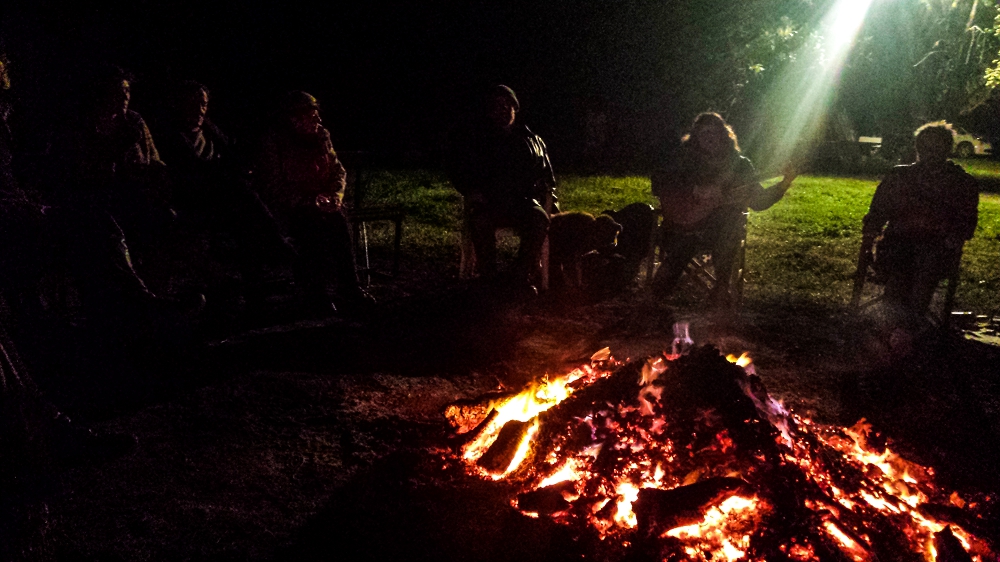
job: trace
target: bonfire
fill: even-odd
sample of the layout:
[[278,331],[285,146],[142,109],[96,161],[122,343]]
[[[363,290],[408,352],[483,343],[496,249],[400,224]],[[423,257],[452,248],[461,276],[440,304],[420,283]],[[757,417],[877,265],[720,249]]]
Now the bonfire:
[[528,517],[546,518],[619,545],[630,560],[699,561],[997,561],[996,529],[990,529],[981,514],[982,502],[968,501],[935,485],[932,470],[901,458],[863,420],[849,429],[823,425],[793,413],[768,394],[748,357],[724,357],[712,346],[695,347],[689,352],[676,342],[671,352],[639,361],[618,362],[606,348],[593,356],[590,363],[560,376],[545,377],[518,393],[497,393],[450,405],[445,413],[456,432],[455,459],[478,477],[503,481],[513,492],[510,506]]

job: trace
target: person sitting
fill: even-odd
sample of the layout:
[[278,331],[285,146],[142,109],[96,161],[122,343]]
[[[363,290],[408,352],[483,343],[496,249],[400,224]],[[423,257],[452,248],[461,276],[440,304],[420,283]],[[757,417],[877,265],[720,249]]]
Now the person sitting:
[[88,326],[128,341],[140,336],[150,341],[160,337],[157,323],[149,319],[178,318],[177,322],[162,322],[163,327],[186,323],[188,313],[199,312],[203,302],[202,294],[190,295],[191,302],[179,303],[155,294],[136,270],[135,249],[138,245],[141,252],[155,249],[163,228],[173,220],[166,193],[165,168],[146,123],[138,113],[129,109],[131,94],[130,77],[119,66],[105,65],[94,71],[80,119],[57,144],[53,155],[57,170],[56,201],[51,213],[55,231],[58,266],[74,285]]
[[455,141],[450,151],[449,174],[454,187],[463,195],[476,259],[477,271],[482,278],[494,278],[497,274],[496,230],[512,226],[521,240],[517,258],[511,269],[515,280],[527,282],[536,274],[550,218],[544,206],[547,197],[554,194],[555,180],[545,142],[518,120],[520,104],[513,90],[500,84],[491,90],[480,122]]
[[[201,83],[189,80],[180,83],[173,92],[169,105],[169,114],[156,129],[162,159],[166,162],[172,187],[172,206],[177,212],[180,226],[173,254],[192,265],[207,278],[218,277],[214,263],[218,261],[235,264],[241,276],[245,302],[249,308],[262,307],[264,295],[261,286],[265,266],[279,261],[284,245],[276,233],[271,217],[248,185],[248,171],[238,153],[236,143],[216,126],[208,116],[210,97],[209,89]],[[204,247],[210,251],[210,256],[196,256],[193,247]]]
[[210,203],[211,199],[226,183],[228,172],[225,167],[232,158],[230,140],[207,116],[210,98],[208,89],[198,82],[186,81],[180,84],[172,97],[169,117],[162,127],[156,129],[160,144],[160,155],[167,164],[174,188],[174,198],[180,210],[198,214],[206,213],[211,215],[217,206]]
[[162,175],[163,163],[146,123],[140,115],[129,108],[131,96],[131,77],[117,66],[109,65],[96,69],[90,85],[89,98],[80,119],[56,156],[62,159],[64,188],[68,189],[67,198],[74,203],[110,209],[113,204],[119,210],[146,195],[135,192],[152,186]]
[[296,282],[308,307],[317,314],[327,315],[335,311],[326,292],[326,285],[331,269],[337,283],[337,294],[348,308],[362,307],[375,301],[361,287],[357,274],[349,228],[342,203],[346,185],[346,172],[333,148],[328,130],[323,127],[318,100],[307,92],[295,91],[286,96],[277,125],[265,138],[254,170],[255,186],[262,200],[288,234],[297,253],[294,266]]
[[978,221],[978,188],[976,180],[956,164],[949,161],[955,132],[948,123],[940,122],[925,125],[915,132],[916,163],[894,167],[877,187],[868,212],[863,220],[863,251],[870,251],[878,236],[882,236],[876,247],[874,266],[876,274],[885,280],[885,298],[892,304],[917,317],[922,316],[928,309],[937,285],[958,267],[964,243],[973,236]]
[[713,301],[724,309],[732,306],[731,279],[741,242],[745,236],[747,208],[762,212],[783,198],[797,175],[789,166],[780,183],[765,189],[760,183],[750,160],[742,156],[736,135],[731,126],[717,113],[702,113],[695,118],[690,133],[683,138],[679,154],[667,170],[655,175],[652,180],[653,195],[660,199],[664,220],[661,250],[664,256],[653,282],[654,291],[662,296],[672,294],[691,259],[705,250],[710,251],[717,281],[713,291]]

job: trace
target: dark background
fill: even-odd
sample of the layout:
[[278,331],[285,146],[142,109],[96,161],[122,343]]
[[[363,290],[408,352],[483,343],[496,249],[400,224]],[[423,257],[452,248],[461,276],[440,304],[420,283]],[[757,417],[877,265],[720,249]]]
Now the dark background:
[[[226,131],[249,145],[267,124],[267,116],[282,93],[298,88],[316,95],[324,105],[324,118],[338,151],[367,151],[387,165],[438,166],[448,130],[471,114],[482,91],[500,82],[511,86],[520,96],[523,120],[548,142],[557,171],[649,172],[668,153],[694,115],[705,110],[721,111],[734,125],[752,159],[774,137],[783,119],[766,115],[770,102],[797,98],[785,88],[775,88],[784,72],[794,80],[808,81],[815,70],[792,60],[833,0],[581,0],[427,1],[376,0],[348,3],[136,1],[126,4],[17,0],[0,10],[0,44],[10,56],[25,151],[38,153],[75,112],[81,86],[100,63],[116,63],[134,74],[132,107],[153,122],[172,84],[191,78],[206,84],[213,91],[210,115]],[[938,15],[911,3],[875,0],[835,89],[836,100],[828,113],[857,134],[904,137],[927,120],[950,118],[977,132],[1000,135],[1000,119],[963,119],[959,116],[981,100],[983,90],[968,86],[982,81],[983,64],[994,58],[996,41],[983,30],[973,57],[958,47],[967,44],[968,2]],[[790,22],[799,28],[795,39],[775,40],[774,31]],[[992,11],[979,9],[976,22],[988,31]],[[765,70],[757,75],[748,68],[760,61]]]
[[677,136],[677,123],[687,122],[694,113],[674,108],[666,62],[668,53],[686,52],[671,29],[678,18],[692,18],[692,12],[669,8],[662,2],[528,2],[442,1],[420,2],[385,0],[337,4],[238,2],[133,2],[125,5],[43,2],[13,4],[2,16],[2,43],[9,56],[22,119],[31,122],[31,142],[37,143],[74,112],[74,100],[95,65],[110,61],[134,74],[132,107],[149,118],[175,81],[197,79],[213,91],[210,114],[221,127],[247,139],[260,130],[280,93],[299,88],[315,94],[324,106],[324,119],[339,150],[365,150],[384,155],[393,162],[435,163],[445,135],[455,121],[467,118],[477,94],[492,84],[506,83],[519,94],[525,122],[548,141],[556,162],[575,167],[596,167],[594,150],[586,151],[588,114],[613,114],[613,130],[598,135],[615,148],[615,157],[600,157],[602,166],[634,168],[655,160],[657,152]]

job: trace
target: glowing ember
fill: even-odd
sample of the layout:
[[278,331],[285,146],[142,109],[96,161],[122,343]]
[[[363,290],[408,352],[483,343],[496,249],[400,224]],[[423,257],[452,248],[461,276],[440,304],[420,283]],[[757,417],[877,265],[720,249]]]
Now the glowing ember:
[[[592,364],[533,384],[515,396],[506,395],[488,403],[492,413],[469,433],[459,455],[473,473],[510,481],[520,490],[513,504],[528,517],[547,517],[639,553],[642,559],[756,561],[779,559],[815,562],[828,559],[877,560],[908,551],[912,556],[892,559],[937,559],[936,549],[961,548],[976,562],[996,562],[997,556],[987,543],[957,523],[976,520],[968,502],[933,485],[931,470],[903,459],[886,447],[870,445],[871,427],[863,421],[848,429],[822,425],[791,413],[767,394],[747,354],[722,358],[712,348],[694,348],[690,355],[667,354],[628,364],[617,363],[606,349],[593,356]],[[502,461],[483,462],[484,456]]]

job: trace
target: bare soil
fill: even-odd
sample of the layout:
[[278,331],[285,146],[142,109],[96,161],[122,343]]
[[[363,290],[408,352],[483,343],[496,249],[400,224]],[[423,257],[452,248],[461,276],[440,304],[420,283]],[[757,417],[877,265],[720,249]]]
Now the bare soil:
[[918,341],[911,355],[899,359],[873,324],[836,310],[749,299],[737,319],[725,322],[702,312],[699,301],[658,303],[642,292],[596,303],[575,295],[545,295],[534,298],[454,279],[454,270],[430,271],[406,262],[401,276],[372,287],[381,304],[362,318],[303,321],[291,318],[278,325],[233,326],[200,354],[167,373],[150,374],[132,384],[136,392],[116,392],[101,383],[72,385],[73,393],[48,385],[48,396],[103,430],[136,435],[139,445],[133,453],[105,462],[83,462],[55,471],[44,494],[24,508],[27,558],[46,560],[563,560],[598,557],[594,545],[546,522],[524,518],[506,505],[502,488],[464,476],[443,458],[449,432],[441,412],[445,404],[502,387],[515,388],[542,374],[567,371],[607,345],[618,358],[646,356],[669,346],[674,321],[691,321],[693,338],[728,353],[750,352],[769,390],[798,411],[827,422],[850,424],[865,416],[909,458],[933,466],[942,482],[968,495],[1000,492],[1000,349],[966,340],[955,334],[933,334]]

